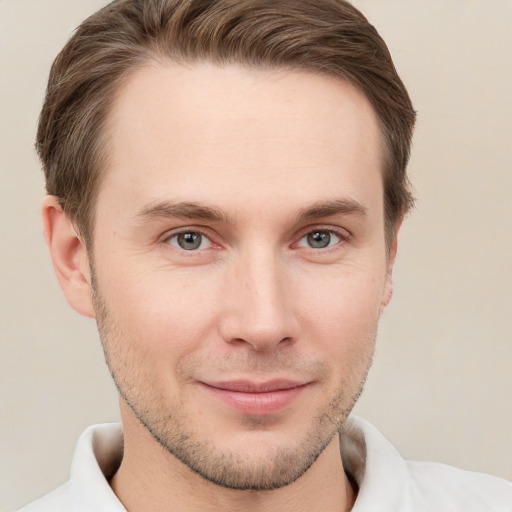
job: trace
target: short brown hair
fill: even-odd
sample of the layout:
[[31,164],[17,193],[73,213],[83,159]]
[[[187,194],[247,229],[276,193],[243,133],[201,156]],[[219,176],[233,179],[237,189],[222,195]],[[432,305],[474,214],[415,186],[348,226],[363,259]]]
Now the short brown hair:
[[406,173],[415,115],[409,96],[397,73],[386,45],[375,29],[355,7],[343,0],[114,0],[82,23],[57,57],[51,69],[47,91],[39,122],[36,146],[44,167],[48,194],[57,196],[66,214],[74,221],[85,240],[92,243],[94,206],[106,157],[104,126],[116,92],[129,73],[151,61],[234,63],[255,67],[300,69],[345,79],[364,92],[377,112],[383,132],[387,153],[383,171],[386,232],[389,241],[395,224],[410,208],[413,202]]

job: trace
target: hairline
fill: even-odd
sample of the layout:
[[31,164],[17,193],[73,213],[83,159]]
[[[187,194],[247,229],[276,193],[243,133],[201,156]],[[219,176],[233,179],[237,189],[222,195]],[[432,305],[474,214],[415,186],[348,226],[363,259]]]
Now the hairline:
[[123,90],[136,74],[155,66],[164,68],[170,65],[179,66],[183,68],[191,68],[203,65],[212,65],[219,68],[232,65],[238,66],[250,70],[256,70],[282,72],[305,72],[336,81],[344,81],[359,91],[366,99],[374,112],[380,135],[379,151],[381,160],[381,177],[383,188],[383,196],[384,234],[388,250],[396,233],[394,223],[402,217],[390,219],[386,199],[386,175],[389,171],[393,157],[386,128],[374,104],[361,85],[347,77],[322,71],[314,66],[303,66],[290,64],[254,63],[233,58],[229,59],[204,58],[196,57],[177,57],[164,54],[161,50],[151,50],[147,49],[144,56],[138,56],[129,67],[110,84],[109,92],[104,99],[105,108],[97,132],[96,155],[93,159],[96,174],[94,184],[90,192],[90,201],[87,207],[88,214],[80,225],[76,219],[71,219],[82,236],[88,251],[92,256],[96,221],[97,200],[108,169],[110,160],[109,147],[111,139],[110,132],[113,115],[116,103]]

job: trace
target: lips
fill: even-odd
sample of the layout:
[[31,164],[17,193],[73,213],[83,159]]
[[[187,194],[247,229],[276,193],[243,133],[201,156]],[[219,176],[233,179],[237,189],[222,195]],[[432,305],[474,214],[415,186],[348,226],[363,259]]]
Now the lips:
[[278,379],[264,382],[256,382],[245,380],[238,380],[208,383],[202,383],[206,391],[230,407],[248,415],[267,415],[279,412],[285,409],[293,403],[306,389],[311,383],[282,379]]

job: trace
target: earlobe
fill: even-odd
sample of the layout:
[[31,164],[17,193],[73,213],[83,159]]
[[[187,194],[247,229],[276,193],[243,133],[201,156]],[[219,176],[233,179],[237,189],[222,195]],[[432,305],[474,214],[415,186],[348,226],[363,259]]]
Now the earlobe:
[[393,293],[393,289],[392,276],[393,275],[387,274],[385,283],[384,290],[382,297],[381,306],[381,313],[384,313],[383,312],[386,307],[390,302],[392,298]]
[[393,270],[397,252],[398,239],[398,235],[403,219],[399,219],[395,225],[393,237],[388,250],[386,274],[384,287],[381,304],[381,314],[385,308],[390,302],[392,298],[393,292],[393,283],[392,278]]
[[92,299],[89,260],[84,242],[77,233],[73,224],[62,209],[57,197],[53,196],[46,196],[42,205],[43,233],[49,249],[55,273],[68,302],[80,314],[90,317],[95,317]]

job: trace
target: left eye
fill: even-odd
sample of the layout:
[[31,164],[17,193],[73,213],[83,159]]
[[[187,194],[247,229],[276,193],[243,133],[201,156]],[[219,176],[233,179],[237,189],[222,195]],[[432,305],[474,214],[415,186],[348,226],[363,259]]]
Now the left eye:
[[209,248],[211,244],[210,240],[206,236],[201,233],[192,231],[178,233],[171,236],[168,240],[169,243],[174,246],[187,251],[192,251]]
[[315,230],[302,237],[299,243],[300,246],[305,246],[316,249],[320,249],[330,247],[337,244],[341,241],[341,237],[333,231],[325,230]]

